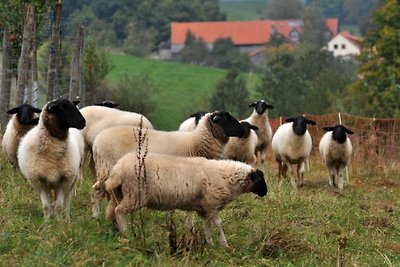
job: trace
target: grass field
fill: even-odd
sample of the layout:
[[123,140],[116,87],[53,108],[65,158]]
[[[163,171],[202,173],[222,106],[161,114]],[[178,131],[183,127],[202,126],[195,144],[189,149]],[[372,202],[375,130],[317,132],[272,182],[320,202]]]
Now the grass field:
[[[157,94],[151,96],[156,104],[156,111],[151,115],[150,120],[157,129],[168,130],[174,130],[178,128],[179,124],[191,114],[200,110],[208,110],[210,98],[215,89],[216,83],[225,77],[226,70],[222,69],[183,64],[138,58],[129,56],[119,55],[110,55],[110,60],[114,66],[108,76],[112,83],[116,83],[126,73],[140,75],[147,75],[151,82],[157,85],[160,89]],[[258,79],[256,75],[246,74],[245,78],[249,83],[249,88],[251,91]],[[249,110],[249,115],[251,114],[251,110]]]
[[[95,178],[85,169],[85,179],[78,184],[78,195],[72,199],[70,224],[53,220],[44,224],[39,196],[19,174],[13,175],[10,165],[0,158],[1,171],[0,190],[0,265],[7,266],[215,266],[335,266],[338,259],[339,241],[346,240],[346,245],[340,250],[345,266],[400,266],[400,171],[398,167],[364,166],[350,168],[350,183],[346,183],[343,195],[336,193],[327,185],[327,173],[318,158],[312,158],[310,166],[310,170],[306,172],[306,185],[295,194],[288,181],[279,184],[276,175],[276,165],[271,162],[267,162],[266,180],[270,191],[264,199],[249,194],[243,195],[231,203],[221,213],[224,229],[231,248],[225,249],[205,245],[201,231],[195,231],[193,237],[184,227],[184,213],[177,211],[173,217],[178,241],[188,241],[190,237],[194,245],[188,250],[184,250],[181,255],[169,256],[168,227],[167,212],[161,212],[144,209],[131,216],[137,223],[131,225],[126,237],[120,236],[104,218],[96,219],[91,218],[90,199],[90,188]],[[195,227],[200,230],[200,222],[195,215]],[[212,229],[214,240],[219,240],[214,226]],[[102,203],[103,210],[106,203]]]
[[220,9],[227,14],[227,20],[254,20],[258,19],[264,15],[265,15],[266,8],[269,1],[270,0],[220,0]]

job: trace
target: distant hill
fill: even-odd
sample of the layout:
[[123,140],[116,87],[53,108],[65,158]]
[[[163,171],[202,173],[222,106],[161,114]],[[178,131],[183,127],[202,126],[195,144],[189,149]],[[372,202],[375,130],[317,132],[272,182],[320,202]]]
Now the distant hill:
[[270,0],[220,0],[220,9],[227,14],[227,20],[251,20],[258,19],[265,13],[266,7],[269,1]]
[[[155,112],[151,115],[151,120],[157,129],[168,130],[173,130],[177,129],[180,123],[192,113],[203,109],[208,106],[210,97],[214,91],[216,83],[225,77],[226,70],[215,68],[161,61],[145,59],[128,56],[111,54],[109,56],[114,67],[109,74],[108,78],[112,83],[116,83],[127,71],[127,73],[148,75],[149,79],[160,87],[160,92],[152,97],[157,106]],[[251,84],[254,86],[257,76],[250,75]]]

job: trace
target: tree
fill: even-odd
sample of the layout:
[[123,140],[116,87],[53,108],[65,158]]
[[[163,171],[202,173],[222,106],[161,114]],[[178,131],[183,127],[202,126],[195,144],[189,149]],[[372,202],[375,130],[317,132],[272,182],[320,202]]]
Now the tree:
[[247,54],[242,54],[239,49],[235,47],[233,41],[229,38],[218,38],[214,43],[213,48],[211,52],[211,64],[217,67],[229,69],[234,68],[241,71],[248,71],[250,64],[250,60]]
[[186,35],[185,44],[185,46],[181,51],[179,56],[181,61],[185,63],[196,64],[204,64],[208,54],[208,49],[205,43],[202,38],[196,38],[189,30]]
[[302,3],[298,0],[273,0],[269,2],[267,10],[267,17],[270,19],[276,20],[297,19],[301,18],[302,11],[304,7]]
[[400,28],[398,17],[400,13],[400,2],[396,0],[387,0],[374,14],[373,19],[376,26],[369,31],[363,42],[363,49],[359,59],[361,63],[359,69],[359,78],[351,88],[348,95],[347,105],[352,112],[366,116],[389,117],[400,117],[400,40],[399,36]]
[[326,25],[325,18],[323,18],[320,12],[317,8],[307,7],[304,11],[303,17],[303,21],[304,25],[301,32],[300,37],[300,43],[307,43],[315,45],[319,47],[325,46],[329,40],[328,36],[325,35],[328,31],[328,27]]
[[238,71],[234,69],[230,69],[227,73],[224,79],[218,82],[216,86],[216,90],[211,99],[211,110],[223,110],[231,112],[232,115],[238,118],[243,118],[247,115],[248,111],[249,97],[249,92],[246,87],[246,81],[240,77]]

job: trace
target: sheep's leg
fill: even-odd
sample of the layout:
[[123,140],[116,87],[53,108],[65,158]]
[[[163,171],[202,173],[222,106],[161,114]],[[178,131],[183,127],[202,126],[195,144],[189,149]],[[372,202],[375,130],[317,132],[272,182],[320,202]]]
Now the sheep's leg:
[[61,218],[62,211],[64,206],[64,202],[66,197],[66,195],[62,187],[60,185],[57,189],[56,187],[56,195],[55,210],[55,214],[58,220]]
[[119,203],[115,209],[115,218],[117,226],[119,230],[122,234],[125,234],[127,229],[126,224],[125,217],[124,215],[132,211],[141,207],[137,202],[133,206],[130,202],[135,200],[133,199],[123,198],[120,203]]
[[297,173],[298,181],[300,186],[304,186],[304,179],[305,165],[304,161],[300,163],[299,163],[297,167]]
[[[70,193],[67,193],[65,196],[64,202],[65,204],[65,209],[66,219],[67,223],[70,223],[71,219],[70,218]],[[74,188],[76,188],[75,185]]]
[[212,220],[217,229],[218,229],[220,237],[220,245],[223,247],[228,247],[228,245],[222,226],[222,221],[220,217],[218,212],[214,212],[216,213],[212,216]]
[[329,185],[335,187],[336,187],[335,178],[335,170],[332,168],[328,168],[329,176]]
[[39,191],[40,192],[40,196],[42,204],[42,207],[44,215],[44,219],[47,220],[49,219],[52,212],[51,202],[49,198],[49,193],[47,189],[47,188],[42,187]]
[[100,187],[100,181],[97,181],[92,187],[91,197],[92,211],[92,217],[97,218],[99,217],[100,209]]
[[339,166],[338,173],[338,187],[340,192],[344,191],[343,190],[344,184],[344,168],[340,167]]
[[206,217],[204,218],[203,219],[203,229],[207,243],[212,246],[214,245],[211,234],[210,225],[210,217]]
[[186,216],[186,224],[188,228],[192,231],[194,229],[193,220],[193,215],[192,211],[187,211]]

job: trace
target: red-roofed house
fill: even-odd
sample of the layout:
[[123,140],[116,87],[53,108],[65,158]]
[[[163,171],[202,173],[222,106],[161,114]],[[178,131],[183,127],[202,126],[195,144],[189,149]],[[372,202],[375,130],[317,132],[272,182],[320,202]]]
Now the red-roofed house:
[[328,42],[328,46],[327,49],[332,52],[334,56],[338,56],[347,57],[360,54],[361,50],[360,42],[361,40],[359,37],[355,36],[350,33],[346,31],[343,31],[338,34],[332,39]]
[[[299,42],[299,36],[303,24],[302,20],[255,20],[253,21],[229,21],[207,22],[175,22],[171,23],[171,53],[178,53],[184,46],[187,32],[190,31],[197,38],[202,38],[211,50],[214,43],[218,38],[231,38],[234,44],[241,49],[242,52],[251,52],[265,46],[269,42],[271,33],[279,32],[294,43]],[[328,34],[329,39],[337,34],[338,30],[338,19],[327,19],[326,22],[329,30]]]

